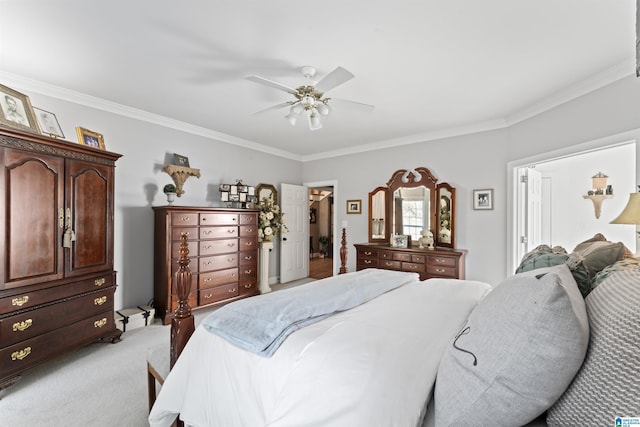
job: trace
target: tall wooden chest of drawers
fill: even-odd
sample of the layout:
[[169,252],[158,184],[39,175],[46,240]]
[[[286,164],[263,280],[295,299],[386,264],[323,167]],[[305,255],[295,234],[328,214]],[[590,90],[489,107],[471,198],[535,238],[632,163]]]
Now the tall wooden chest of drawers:
[[465,279],[465,250],[455,250],[444,248],[438,248],[433,250],[413,248],[397,248],[386,245],[362,243],[364,244],[355,244],[357,255],[356,267],[357,271],[369,268],[376,268],[392,270],[415,272],[420,273],[420,280],[425,280],[429,278],[442,278]]
[[179,267],[177,262],[179,254],[180,238],[183,233],[187,233],[192,280],[189,297],[189,305],[195,309],[218,305],[258,294],[258,210],[172,206],[154,207],[155,223],[154,290],[154,306],[156,314],[165,324],[170,322],[177,304],[173,283],[175,274]]
[[100,339],[118,342],[121,333],[114,324],[114,295],[116,280],[113,265],[114,167],[120,155],[74,143],[0,127],[0,201],[0,306],[0,388],[14,383],[22,372],[65,352]]

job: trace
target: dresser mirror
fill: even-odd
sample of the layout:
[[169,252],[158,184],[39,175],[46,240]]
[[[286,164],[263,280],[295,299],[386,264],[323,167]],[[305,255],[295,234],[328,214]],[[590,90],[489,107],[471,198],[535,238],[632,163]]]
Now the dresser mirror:
[[416,245],[423,229],[429,229],[433,234],[436,245],[453,248],[455,239],[454,221],[455,213],[455,189],[446,183],[438,184],[434,175],[425,167],[419,167],[412,170],[398,170],[393,173],[386,187],[378,187],[369,194],[369,243],[389,242],[391,234],[411,236],[411,242]]

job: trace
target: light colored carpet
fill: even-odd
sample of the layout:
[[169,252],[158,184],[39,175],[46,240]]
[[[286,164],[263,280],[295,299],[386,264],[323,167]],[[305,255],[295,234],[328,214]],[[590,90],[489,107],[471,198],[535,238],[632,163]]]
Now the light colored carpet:
[[[163,344],[169,348],[170,325],[156,324],[126,332],[122,336],[122,341],[116,344],[92,344],[28,371],[23,376],[21,380],[7,389],[0,392],[0,426],[25,427],[57,426],[84,427],[139,427],[148,426],[147,376],[146,357],[148,348]],[[276,291],[312,281],[314,279],[304,279],[282,285],[273,285],[272,289]],[[212,310],[194,311],[196,325]]]

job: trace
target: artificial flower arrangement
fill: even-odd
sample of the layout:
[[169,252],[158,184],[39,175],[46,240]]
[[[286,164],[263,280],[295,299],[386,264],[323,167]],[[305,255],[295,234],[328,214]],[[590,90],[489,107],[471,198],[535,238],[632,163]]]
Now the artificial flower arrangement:
[[271,241],[278,232],[285,232],[288,230],[283,221],[284,214],[281,211],[278,205],[274,203],[270,198],[263,198],[260,203],[259,207],[260,209],[258,221],[259,228],[258,233],[260,238],[264,241]]

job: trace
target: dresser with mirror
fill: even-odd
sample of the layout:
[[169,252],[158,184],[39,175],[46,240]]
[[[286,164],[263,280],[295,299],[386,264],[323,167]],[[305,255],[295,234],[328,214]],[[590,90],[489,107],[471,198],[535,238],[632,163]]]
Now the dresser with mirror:
[[[396,170],[385,186],[379,186],[369,193],[368,242],[355,244],[357,254],[356,269],[374,268],[418,272],[421,280],[438,277],[461,279],[465,279],[465,256],[467,251],[455,248],[455,188],[445,182],[440,183],[427,167],[419,167],[411,170]],[[428,245],[423,237],[427,237],[426,229],[433,235],[433,243]]]

